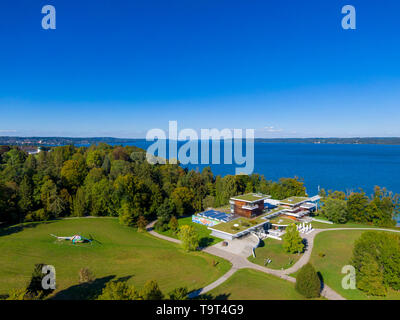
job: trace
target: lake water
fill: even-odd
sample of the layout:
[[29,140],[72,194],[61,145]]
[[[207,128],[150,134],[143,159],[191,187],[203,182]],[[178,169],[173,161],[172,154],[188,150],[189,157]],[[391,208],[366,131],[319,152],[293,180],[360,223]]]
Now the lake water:
[[[313,195],[318,192],[318,186],[327,190],[352,190],[356,191],[361,187],[368,195],[372,194],[374,186],[378,185],[396,193],[400,193],[400,145],[349,145],[327,144],[301,144],[279,143],[267,143],[255,142],[254,149],[255,162],[254,173],[263,174],[268,180],[277,180],[282,177],[292,177],[297,176],[304,179],[308,194]],[[216,164],[210,164],[213,174],[220,175],[234,174],[236,165]],[[145,149],[153,143],[138,139],[133,145]],[[189,168],[201,170],[206,165],[188,165]],[[179,142],[177,148],[184,143]]]

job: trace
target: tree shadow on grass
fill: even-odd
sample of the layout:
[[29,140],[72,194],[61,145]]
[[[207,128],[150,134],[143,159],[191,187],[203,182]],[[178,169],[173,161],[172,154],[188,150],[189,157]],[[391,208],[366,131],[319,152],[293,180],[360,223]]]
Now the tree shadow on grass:
[[203,294],[193,299],[196,300],[228,300],[228,299],[231,294],[229,293],[220,294],[215,296],[211,294],[206,294],[208,293],[204,294]]
[[56,221],[51,220],[53,221],[44,221],[27,223],[15,225],[14,226],[2,227],[0,229],[0,237],[3,236],[12,235],[12,234],[20,232],[26,229],[29,229],[34,228],[39,225],[48,224],[50,224],[56,222]]
[[324,288],[324,280],[322,275],[318,270],[317,274],[320,281],[321,286],[320,291],[321,293]]
[[304,239],[303,237],[302,242],[304,246],[303,251],[300,253],[304,253],[308,247],[308,241],[305,237]]
[[102,292],[104,288],[109,281],[124,282],[129,280],[134,275],[129,275],[124,277],[120,277],[115,280],[116,275],[111,275],[105,277],[96,279],[93,281],[88,283],[84,283],[72,286],[55,294],[54,296],[49,299],[54,300],[93,300],[97,298]]
[[204,248],[209,246],[213,243],[214,239],[208,237],[205,237],[201,238],[199,242],[199,246],[200,248]]
[[49,299],[54,300],[90,300],[95,299],[101,294],[104,287],[105,287],[106,283],[114,279],[116,275],[112,275],[101,278],[96,278],[93,282],[74,285],[57,293]]

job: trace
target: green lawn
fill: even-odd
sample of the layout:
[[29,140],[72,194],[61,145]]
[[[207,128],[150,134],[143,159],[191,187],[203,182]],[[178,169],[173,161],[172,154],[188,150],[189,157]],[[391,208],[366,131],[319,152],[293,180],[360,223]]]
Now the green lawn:
[[211,296],[217,299],[242,300],[302,300],[305,298],[297,292],[294,287],[294,284],[285,280],[279,278],[259,271],[248,269],[240,269],[235,273],[226,281],[219,286],[206,294]]
[[[350,222],[343,224],[329,224],[313,221],[311,223],[314,229],[321,229],[340,228],[377,228],[376,226],[365,224],[360,224],[352,222]],[[392,228],[387,228],[385,229],[394,230],[400,230],[400,228],[398,227],[394,227]],[[318,216],[315,218],[319,219]]]
[[213,229],[225,232],[232,234],[236,234],[240,232],[255,226],[262,223],[266,223],[266,220],[261,218],[265,216],[265,214],[254,218],[249,218],[241,217],[230,221],[226,223],[223,222],[216,225],[212,227]]
[[286,217],[282,216],[284,215],[280,215],[271,219],[269,219],[269,222],[274,225],[285,226],[287,226],[291,224],[298,224],[299,222],[293,219]]
[[260,248],[259,246],[255,251],[256,255],[255,259],[252,255],[248,260],[259,265],[264,266],[265,260],[267,257],[273,261],[271,263],[265,266],[272,269],[286,269],[292,266],[301,256],[297,254],[289,254],[284,251],[282,243],[284,242],[270,238],[262,240]]
[[239,200],[247,201],[252,202],[258,201],[267,197],[263,195],[259,196],[253,193],[247,193],[249,194],[239,195],[232,197],[232,199]]
[[[369,297],[359,290],[346,290],[342,288],[341,283],[344,274],[341,274],[341,270],[344,265],[348,265],[351,259],[355,240],[359,238],[364,231],[356,230],[345,230],[341,231],[331,231],[323,232],[317,235],[314,241],[314,246],[310,261],[321,274],[325,283],[344,297],[348,299],[364,300],[365,299],[377,299],[374,297]],[[388,296],[380,299],[400,299],[400,292],[396,292],[392,290],[388,292]],[[326,257],[321,257],[319,253],[324,253]]]
[[[185,225],[189,225],[193,226],[198,233],[200,238],[200,247],[205,247],[216,244],[217,243],[221,241],[222,241],[222,239],[211,236],[211,230],[208,229],[207,226],[192,222],[192,216],[178,219],[179,226]],[[163,232],[157,231],[159,233],[173,238],[178,239],[178,235],[170,230],[168,230]]]
[[[178,286],[187,286],[189,290],[198,289],[214,281],[230,269],[230,263],[217,257],[201,252],[186,253],[177,245],[154,237],[149,234],[136,232],[135,229],[120,225],[117,219],[107,218],[81,218],[77,219],[60,220],[44,223],[35,223],[25,224],[23,231],[16,227],[5,229],[0,229],[0,295],[8,293],[11,288],[25,288],[36,263],[42,263],[54,265],[56,269],[57,281],[56,298],[85,298],[82,286],[78,286],[78,271],[83,267],[87,267],[94,272],[96,279],[92,289],[98,290],[104,287],[104,283],[110,280],[125,277],[139,288],[148,280],[153,279],[157,280],[161,288],[165,293]],[[92,244],[73,245],[68,242],[55,243],[55,238],[49,235],[69,236],[78,233],[96,239]],[[218,261],[217,265],[213,267],[213,260]]]

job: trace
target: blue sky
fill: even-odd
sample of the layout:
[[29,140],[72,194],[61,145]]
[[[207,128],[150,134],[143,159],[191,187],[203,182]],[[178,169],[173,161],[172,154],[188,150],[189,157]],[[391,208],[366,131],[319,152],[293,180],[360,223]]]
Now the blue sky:
[[[371,0],[282,0],[278,1],[192,0],[95,1],[79,0],[61,1],[5,0],[0,2],[0,135],[31,136],[91,136],[142,137],[152,128],[168,128],[168,120],[177,120],[179,128],[254,128],[258,137],[313,137],[400,136],[400,43],[398,35],[400,28],[400,2]],[[41,29],[41,7],[50,3],[56,7],[57,30]],[[341,8],[347,4],[354,5],[357,13],[357,30],[341,29]]]

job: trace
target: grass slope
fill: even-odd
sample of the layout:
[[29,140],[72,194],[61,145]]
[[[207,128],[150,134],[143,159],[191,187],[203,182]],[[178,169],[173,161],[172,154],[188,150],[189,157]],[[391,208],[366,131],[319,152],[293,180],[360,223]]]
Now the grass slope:
[[[106,281],[125,277],[139,288],[149,279],[156,279],[164,293],[178,286],[187,286],[189,290],[200,288],[212,282],[229,270],[230,266],[229,262],[201,252],[187,253],[183,252],[178,245],[156,238],[146,233],[138,233],[134,229],[120,225],[117,219],[107,218],[81,218],[77,219],[60,220],[44,223],[34,223],[26,224],[23,230],[17,227],[0,230],[0,294],[7,294],[11,288],[23,288],[29,279],[35,263],[42,263],[54,265],[56,269],[58,298],[76,298],[79,292],[78,279],[78,272],[80,268],[87,267],[94,272],[97,279],[95,285],[101,289]],[[78,233],[86,237],[90,235],[98,241],[90,245],[86,244],[77,246],[72,245],[68,242],[56,243],[54,238],[49,235],[68,236]],[[218,261],[217,267],[212,266],[212,260]]]
[[[359,238],[364,231],[356,230],[345,230],[343,231],[329,231],[318,234],[314,240],[314,245],[310,261],[321,274],[325,283],[337,292],[347,299],[363,300],[366,299],[378,299],[377,297],[369,297],[359,290],[346,290],[342,288],[341,283],[342,280],[345,275],[341,273],[342,267],[349,264],[351,258],[355,240]],[[400,293],[390,290],[388,293],[387,297],[381,298],[380,299],[400,299]],[[326,257],[320,257],[318,253],[324,253]]]
[[235,273],[226,281],[219,286],[208,293],[209,294],[218,299],[239,300],[302,300],[305,298],[295,290],[293,283],[287,281],[262,272],[249,269],[240,269]]

